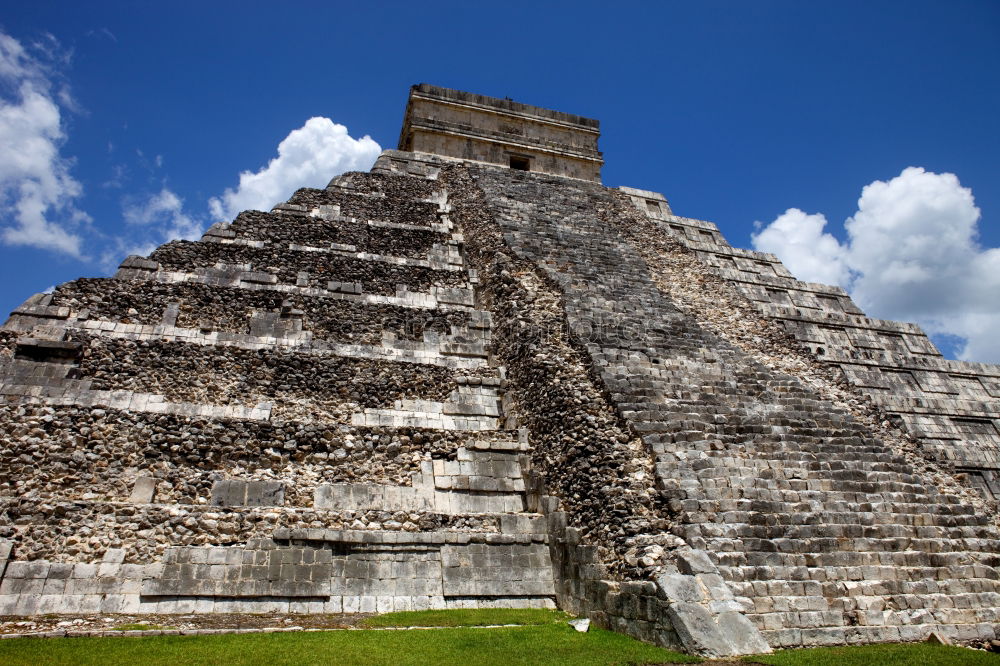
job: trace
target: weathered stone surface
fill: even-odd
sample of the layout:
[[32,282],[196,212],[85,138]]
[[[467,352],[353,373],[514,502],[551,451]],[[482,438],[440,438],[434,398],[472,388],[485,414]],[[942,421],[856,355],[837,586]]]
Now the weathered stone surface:
[[539,108],[516,102],[423,84],[412,86],[400,140],[400,149],[492,163],[507,167],[599,181],[602,158],[597,148],[598,121],[562,112]]
[[770,647],[757,628],[742,613],[731,611],[719,613],[716,621],[719,631],[733,655],[760,654],[770,652]]
[[[866,318],[840,289],[797,282],[772,256],[730,248],[713,224],[676,216],[662,194],[598,184],[597,122],[500,100],[418,85],[400,150],[385,152],[370,172],[339,175],[324,189],[302,189],[270,212],[251,211],[211,228],[199,242],[170,242],[146,258],[128,257],[113,278],[76,280],[27,299],[0,331],[0,614],[83,613],[377,612],[431,608],[562,606],[600,625],[658,644],[720,657],[764,651],[774,647],[923,639],[933,631],[951,641],[994,640],[1000,627],[1000,538],[993,494],[1000,474],[1000,369],[943,360],[918,327]],[[457,118],[428,112],[453,104],[473,105],[470,154],[456,153]],[[513,116],[526,154],[515,154],[513,133],[495,124],[499,116]]]
[[711,613],[699,603],[678,602],[667,607],[667,614],[684,647],[691,652],[712,657],[724,657],[739,654],[730,637],[720,629]]
[[139,476],[136,480],[129,498],[130,502],[141,504],[152,502],[154,498],[157,482],[154,477],[146,476]]
[[711,574],[718,573],[718,569],[705,551],[693,549],[682,549],[677,551],[676,558],[678,568],[682,573],[691,575],[702,574]]

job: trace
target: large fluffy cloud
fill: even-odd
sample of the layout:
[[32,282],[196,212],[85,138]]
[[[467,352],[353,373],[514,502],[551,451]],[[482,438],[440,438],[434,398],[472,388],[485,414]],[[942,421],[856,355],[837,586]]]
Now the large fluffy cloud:
[[[63,111],[76,109],[60,74],[66,62],[59,62],[63,52],[51,36],[29,47],[0,32],[0,243],[37,247],[84,259],[84,231],[91,242],[96,238],[104,239],[104,248],[98,252],[100,262],[109,268],[125,253],[146,253],[165,240],[198,238],[209,220],[205,213],[186,210],[183,199],[166,186],[153,194],[123,196],[122,209],[125,228],[112,239],[89,226],[90,218],[74,204],[84,191],[70,170],[74,161],[60,153],[66,139]],[[333,177],[348,170],[368,170],[382,149],[368,135],[354,140],[344,126],[316,116],[288,134],[278,145],[277,156],[257,172],[245,171],[239,174],[239,186],[207,201],[211,216],[218,220],[230,219],[243,209],[268,209],[302,186],[324,186]],[[124,187],[125,165],[119,165],[111,185]],[[161,165],[157,155],[156,169]]]
[[82,185],[70,175],[71,161],[59,153],[65,139],[60,106],[72,103],[65,88],[57,88],[53,81],[53,73],[44,60],[46,52],[31,53],[16,39],[0,32],[0,177],[0,240],[6,244],[34,246],[81,258],[81,238],[77,231],[80,224],[89,221],[89,217],[74,206],[74,200],[82,194]]
[[965,341],[958,355],[964,360],[1000,361],[1000,269],[1000,249],[982,249],[977,240],[980,212],[969,189],[962,186],[955,174],[938,174],[911,166],[890,181],[876,181],[863,188],[856,213],[845,221],[847,240],[844,244],[823,231],[826,221],[822,215],[809,215],[791,208],[751,237],[756,249],[776,253],[800,279],[838,284],[848,289],[858,304],[872,316],[918,322],[933,334],[954,335]]
[[366,170],[371,167],[381,150],[380,146],[368,136],[353,140],[346,127],[324,117],[312,117],[300,128],[294,130],[278,145],[278,156],[257,172],[244,171],[240,175],[238,189],[228,189],[219,197],[210,199],[210,209],[214,220],[229,220],[241,211],[249,209],[268,210],[277,203],[284,200],[300,187],[324,187],[335,175],[351,170]]

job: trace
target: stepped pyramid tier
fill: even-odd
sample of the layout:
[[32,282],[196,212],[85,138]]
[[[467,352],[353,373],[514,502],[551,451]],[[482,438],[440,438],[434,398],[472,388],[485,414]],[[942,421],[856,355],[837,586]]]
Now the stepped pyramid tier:
[[363,612],[432,608],[559,606],[647,641],[714,656],[760,653],[775,647],[923,640],[932,632],[966,643],[994,639],[1000,626],[1000,533],[997,526],[1000,372],[994,366],[946,361],[915,325],[868,319],[839,288],[797,282],[773,256],[731,248],[711,223],[676,216],[660,193],[600,185],[596,120],[421,84],[412,88],[399,149],[385,151],[370,172],[339,175],[324,189],[303,189],[269,212],[249,211],[209,229],[199,242],[169,242],[146,257],[128,257],[113,278],[75,280],[27,300],[0,331],[0,614],[78,613]]

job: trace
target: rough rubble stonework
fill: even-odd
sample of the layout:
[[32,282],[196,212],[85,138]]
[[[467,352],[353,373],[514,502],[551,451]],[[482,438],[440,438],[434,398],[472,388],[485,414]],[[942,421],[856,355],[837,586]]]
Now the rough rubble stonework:
[[0,331],[0,616],[63,613],[343,613],[462,607],[561,607],[647,641],[712,656],[756,653],[779,647],[925,639],[931,633],[970,643],[994,640],[1000,624],[1000,546],[996,502],[1000,492],[1000,369],[944,359],[915,325],[868,319],[839,288],[797,282],[773,256],[731,248],[711,223],[675,216],[660,193],[600,185],[597,120],[420,84],[412,89],[399,151],[385,151],[370,173],[344,173],[323,189],[302,189],[270,212],[248,211],[209,230],[199,242],[170,242],[146,257],[128,257],[112,279],[79,279],[27,299]]

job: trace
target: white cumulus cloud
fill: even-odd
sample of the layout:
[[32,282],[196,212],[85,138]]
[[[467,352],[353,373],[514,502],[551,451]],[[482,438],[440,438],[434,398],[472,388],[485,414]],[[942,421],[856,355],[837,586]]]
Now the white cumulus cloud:
[[826,221],[822,215],[809,215],[797,209],[788,210],[751,237],[755,249],[775,253],[799,279],[837,284],[846,287],[861,308],[874,317],[919,322],[929,333],[956,336],[964,340],[958,355],[960,359],[995,362],[1000,359],[1000,249],[980,247],[977,237],[981,212],[975,204],[971,190],[962,186],[955,174],[930,172],[918,167],[908,167],[892,180],[873,182],[863,188],[856,212],[844,222],[848,240],[844,244],[823,231]]
[[91,219],[74,205],[74,200],[82,194],[82,185],[70,175],[71,160],[61,155],[60,149],[65,140],[60,104],[72,108],[72,101],[66,89],[55,85],[52,71],[44,60],[57,57],[58,46],[51,38],[47,44],[54,52],[31,53],[16,39],[0,32],[0,171],[0,241],[12,245],[23,245],[52,250],[78,258],[82,258],[80,227]]
[[367,135],[359,139],[351,138],[346,127],[323,117],[312,117],[300,128],[291,131],[278,145],[278,155],[257,172],[244,171],[240,175],[237,189],[226,189],[222,196],[211,198],[209,205],[212,216],[217,221],[230,220],[244,209],[268,210],[274,205],[285,200],[299,187],[325,187],[333,177],[346,171],[369,169],[381,151],[380,146]]
[[751,237],[755,248],[778,255],[789,270],[801,280],[829,284],[844,284],[850,277],[842,246],[834,236],[824,231],[827,221],[823,214],[808,214],[796,208],[791,208]]

